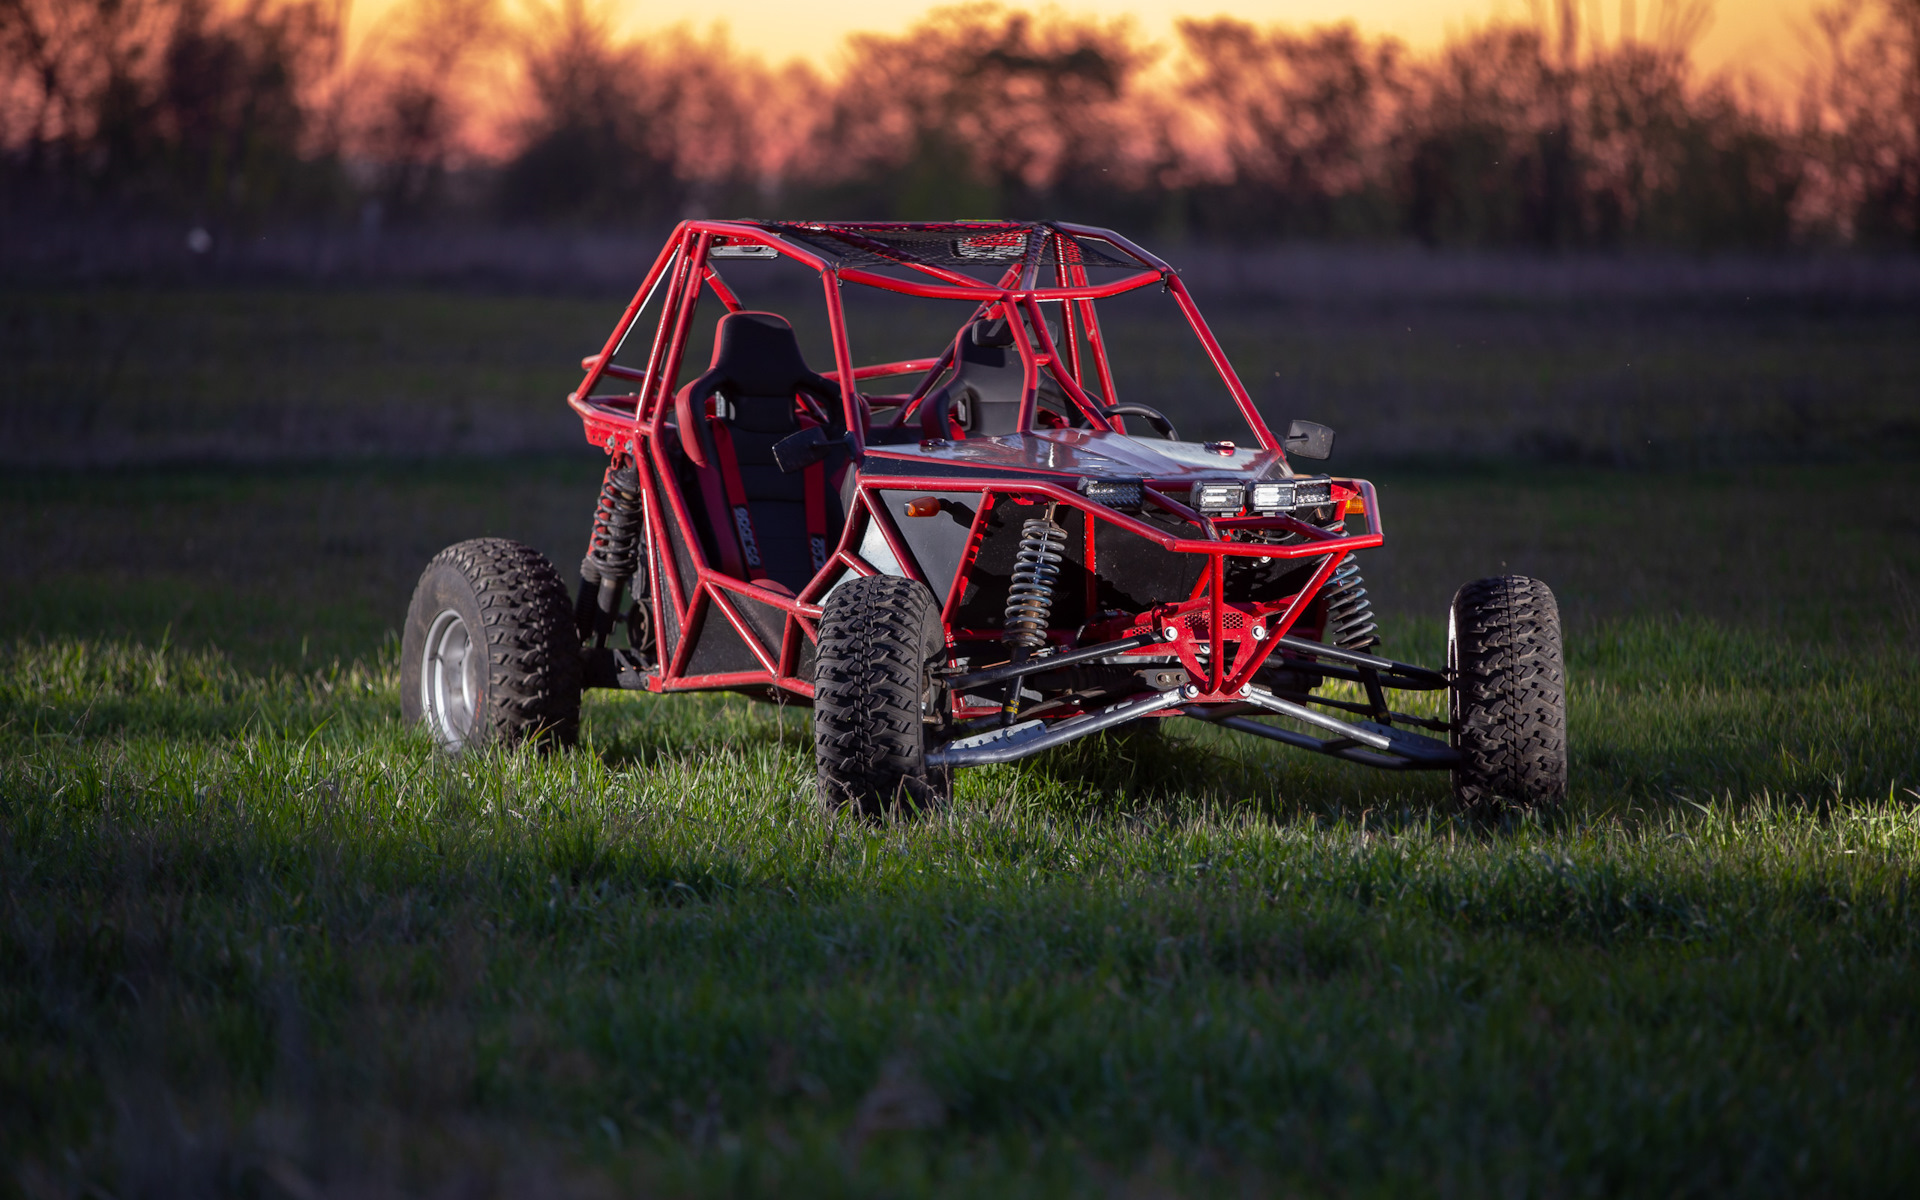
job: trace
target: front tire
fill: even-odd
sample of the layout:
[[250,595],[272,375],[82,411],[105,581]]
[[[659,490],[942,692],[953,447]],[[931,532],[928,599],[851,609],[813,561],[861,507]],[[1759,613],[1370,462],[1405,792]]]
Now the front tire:
[[1511,809],[1551,809],[1566,798],[1568,773],[1564,662],[1558,605],[1548,585],[1526,577],[1504,576],[1470,582],[1456,593],[1450,611],[1448,645],[1450,720],[1453,744],[1461,757],[1452,774],[1454,797],[1469,812],[1489,816]]
[[833,807],[852,805],[871,818],[901,806],[920,810],[946,802],[949,788],[946,772],[929,770],[926,761],[927,739],[932,720],[938,717],[941,698],[933,673],[946,654],[938,603],[925,584],[889,576],[872,576],[845,582],[829,593],[819,625],[815,674],[814,731],[819,790],[823,802]]
[[528,740],[559,746],[573,745],[578,735],[582,666],[571,601],[557,571],[537,550],[508,539],[482,538],[447,547],[428,564],[413,595],[403,636],[401,678],[403,715],[409,723],[424,724],[443,748],[453,753],[486,742],[512,745]]

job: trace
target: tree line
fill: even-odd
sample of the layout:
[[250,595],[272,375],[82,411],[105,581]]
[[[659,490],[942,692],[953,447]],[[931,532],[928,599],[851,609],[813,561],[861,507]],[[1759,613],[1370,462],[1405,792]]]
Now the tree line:
[[345,44],[346,0],[0,0],[0,204],[18,220],[37,213],[177,216],[205,222],[482,220],[609,227],[731,213],[909,218],[1057,216],[1210,237],[1412,238],[1435,245],[1777,247],[1820,244],[1920,247],[1920,0],[1837,0],[1813,11],[1807,70],[1789,95],[1697,71],[1689,53],[1710,16],[1705,0],[1537,1],[1525,19],[1487,22],[1424,54],[1350,26],[1261,27],[1227,17],[1180,21],[1171,45],[1149,42],[1129,22],[979,3],[934,10],[901,35],[850,34],[831,75],[799,62],[776,67],[684,27],[625,37],[588,0],[405,0],[357,47]]

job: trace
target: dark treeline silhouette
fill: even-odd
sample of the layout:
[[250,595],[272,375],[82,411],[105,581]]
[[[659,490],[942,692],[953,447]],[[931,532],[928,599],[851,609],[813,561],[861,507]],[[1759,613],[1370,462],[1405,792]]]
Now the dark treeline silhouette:
[[1129,23],[978,3],[933,11],[902,35],[852,34],[831,78],[801,64],[777,68],[680,29],[626,38],[584,0],[531,1],[510,11],[495,0],[408,0],[350,56],[343,45],[344,0],[0,0],[0,202],[10,214],[153,216],[225,223],[486,220],[608,228],[655,225],[687,213],[741,212],[908,218],[1056,215],[1194,235],[1370,239],[1561,248],[1645,245],[1764,248],[1825,244],[1920,246],[1920,0],[1841,0],[1814,11],[1808,69],[1791,96],[1697,74],[1688,53],[1709,16],[1703,0],[1644,0],[1601,12],[1598,0],[1541,0],[1527,21],[1486,24],[1425,55],[1350,27],[1263,28],[1225,17],[1182,21],[1173,46],[1145,42]]
[[241,5],[219,5],[206,0],[0,0],[0,143],[7,199],[36,198],[62,206],[108,204],[129,208],[182,208],[261,212],[340,204],[333,154],[324,149],[336,141],[327,109],[313,89],[336,70],[341,54],[340,10],[333,4],[251,0]]

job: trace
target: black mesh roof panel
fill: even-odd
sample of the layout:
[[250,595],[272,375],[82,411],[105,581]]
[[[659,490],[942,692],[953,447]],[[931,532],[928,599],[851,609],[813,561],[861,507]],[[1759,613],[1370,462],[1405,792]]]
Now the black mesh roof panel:
[[1005,222],[919,224],[836,222],[755,222],[756,225],[847,266],[890,266],[916,263],[933,266],[998,268],[1031,262],[1048,269],[1055,265],[1057,243],[1068,261],[1085,267],[1133,270],[1153,269],[1153,265],[1139,260],[1117,246],[1101,239],[1061,233],[1046,224]]

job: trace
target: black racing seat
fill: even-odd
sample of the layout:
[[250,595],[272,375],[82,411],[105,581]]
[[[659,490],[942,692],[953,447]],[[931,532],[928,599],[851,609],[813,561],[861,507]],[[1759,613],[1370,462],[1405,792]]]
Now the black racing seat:
[[[808,368],[789,322],[773,313],[741,311],[721,317],[716,332],[717,349],[710,370],[680,389],[675,398],[675,414],[682,446],[695,467],[721,566],[729,573],[774,582],[795,593],[806,585],[837,541],[845,513],[821,463],[790,472],[780,469],[773,448],[808,424],[830,426],[824,431],[831,437],[842,417],[839,385]],[[816,519],[809,523],[808,506],[816,506]],[[811,415],[802,420],[802,403]]]
[[[949,436],[948,420],[954,418],[969,436],[992,436],[1019,432],[1019,411],[1023,382],[1023,368],[1009,323],[1004,317],[973,321],[958,337],[955,376],[930,395],[922,407],[922,433],[929,437]],[[1045,368],[1040,370],[1036,402],[1066,415],[1076,411],[1055,379]],[[1050,319],[1046,328],[1057,347],[1060,343],[1060,330]]]

